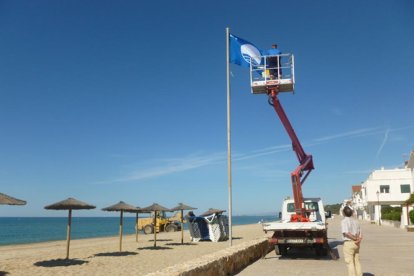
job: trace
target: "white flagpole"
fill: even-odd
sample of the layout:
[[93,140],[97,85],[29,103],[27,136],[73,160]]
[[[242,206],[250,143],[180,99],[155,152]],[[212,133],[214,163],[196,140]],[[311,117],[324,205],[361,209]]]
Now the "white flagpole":
[[230,30],[227,26],[226,31],[226,57],[227,91],[227,142],[228,152],[227,156],[228,162],[228,192],[229,226],[229,236],[230,246],[232,246],[232,179],[231,148],[231,140],[230,107],[230,66],[229,62],[230,56],[229,42],[230,36]]

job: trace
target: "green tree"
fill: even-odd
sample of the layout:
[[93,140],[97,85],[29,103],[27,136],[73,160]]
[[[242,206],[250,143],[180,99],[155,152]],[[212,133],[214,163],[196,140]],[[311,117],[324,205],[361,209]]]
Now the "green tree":
[[[414,203],[414,194],[413,192],[407,200],[406,200],[405,204],[408,205],[413,205]],[[411,210],[409,213],[409,217],[412,224],[414,224],[414,210]]]
[[339,214],[339,211],[342,204],[333,204],[331,205],[325,205],[324,207],[325,211],[331,211],[332,214]]
[[402,209],[401,207],[381,206],[381,218],[385,220],[400,221],[401,221],[401,217]]
[[414,210],[411,210],[409,213],[409,217],[412,224],[414,224]]
[[405,201],[405,204],[411,205],[414,204],[414,193],[412,193],[409,198]]

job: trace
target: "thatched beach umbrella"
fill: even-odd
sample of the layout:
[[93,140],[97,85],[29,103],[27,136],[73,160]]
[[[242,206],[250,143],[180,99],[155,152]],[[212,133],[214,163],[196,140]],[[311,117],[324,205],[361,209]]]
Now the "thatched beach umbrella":
[[198,209],[184,204],[183,203],[179,203],[179,205],[171,209],[171,211],[181,211],[181,242],[183,245],[183,227],[184,229],[183,220],[183,210],[193,210]]
[[102,209],[104,211],[120,211],[120,225],[119,229],[120,243],[119,242],[120,253],[122,250],[122,244],[123,224],[123,213],[124,211],[131,212],[137,212],[138,210],[137,208],[122,201],[120,201],[120,202],[116,204]]
[[0,193],[0,204],[7,205],[25,205],[26,203],[26,201],[18,199],[15,198],[2,193]]
[[201,214],[200,216],[208,216],[214,214],[220,214],[227,211],[218,209],[213,208],[209,208],[209,210]]
[[67,235],[66,260],[67,259],[69,258],[69,251],[71,235],[71,226],[72,214],[72,210],[91,209],[97,208],[96,207],[87,203],[77,200],[73,198],[68,198],[68,199],[43,207],[46,209],[51,210],[69,210],[68,216]]
[[157,212],[162,211],[170,211],[169,209],[160,205],[156,203],[153,203],[153,204],[147,207],[140,209],[143,211],[149,211],[154,212],[154,217],[153,222],[154,230],[153,228],[154,234],[154,247],[156,247],[156,239],[157,227],[156,222]]

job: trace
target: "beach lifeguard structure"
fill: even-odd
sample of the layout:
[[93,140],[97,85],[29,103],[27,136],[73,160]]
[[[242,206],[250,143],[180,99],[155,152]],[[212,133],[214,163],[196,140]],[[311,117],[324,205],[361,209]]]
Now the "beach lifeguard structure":
[[254,94],[268,94],[270,89],[277,88],[278,93],[281,92],[294,92],[295,77],[294,64],[294,54],[289,54],[271,55],[269,56],[265,55],[260,57],[260,63],[258,63],[258,59],[251,59],[250,64],[250,80],[252,92]]

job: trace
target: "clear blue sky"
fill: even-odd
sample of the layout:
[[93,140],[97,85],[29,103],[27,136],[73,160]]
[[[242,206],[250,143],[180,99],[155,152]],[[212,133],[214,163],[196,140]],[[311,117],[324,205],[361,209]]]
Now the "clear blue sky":
[[[99,210],[122,200],[137,206],[146,206],[156,202],[170,208],[181,202],[200,208],[196,213],[211,207],[227,209],[225,28],[230,27],[232,33],[252,42],[262,50],[277,42],[281,51],[294,53],[296,60],[296,93],[280,95],[280,99],[306,151],[314,156],[315,168],[303,188],[305,196],[321,196],[327,204],[340,202],[351,194],[351,186],[364,181],[373,169],[400,167],[414,146],[414,122],[411,114],[414,101],[414,3],[407,1],[121,1],[0,1],[0,192],[29,201],[25,207],[1,206],[0,216],[55,216],[67,213],[43,210],[44,206],[72,196],[97,206],[97,210],[74,212],[80,216],[109,215]],[[291,195],[290,173],[298,164],[290,146],[290,141],[273,109],[268,105],[266,96],[250,94],[248,70],[232,65],[233,214],[276,213],[284,197]]]

